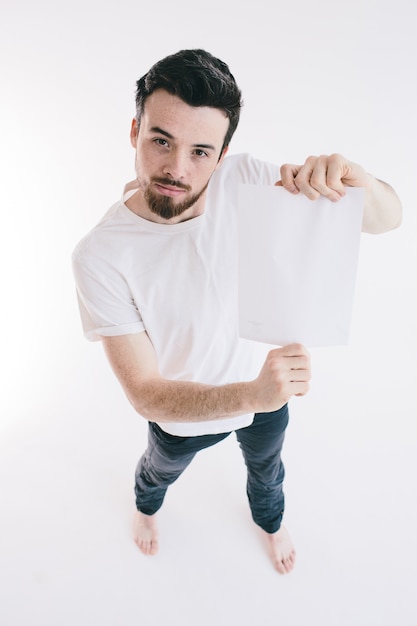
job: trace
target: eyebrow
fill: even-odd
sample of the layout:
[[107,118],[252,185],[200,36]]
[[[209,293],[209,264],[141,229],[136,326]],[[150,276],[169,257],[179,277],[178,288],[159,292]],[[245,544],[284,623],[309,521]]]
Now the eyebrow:
[[[168,132],[160,128],[160,127],[155,126],[150,129],[150,131],[156,133],[161,134],[169,139],[174,140],[174,137]],[[214,146],[210,144],[193,144],[194,149],[195,148],[202,148],[215,151],[215,146]]]

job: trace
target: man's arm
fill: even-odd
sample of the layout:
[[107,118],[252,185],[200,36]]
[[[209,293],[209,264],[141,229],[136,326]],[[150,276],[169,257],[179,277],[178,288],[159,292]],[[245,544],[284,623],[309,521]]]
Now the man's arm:
[[334,154],[329,156],[325,155],[319,157],[313,156],[309,157],[303,165],[296,165],[286,164],[281,167],[281,180],[277,184],[282,186],[293,194],[302,193],[313,200],[322,195],[333,201],[340,199],[345,193],[345,186],[365,188],[365,204],[362,231],[377,234],[396,228],[400,225],[402,217],[402,210],[400,201],[394,190],[387,184],[377,179],[365,171],[363,167],[346,159],[341,154]]
[[111,365],[129,400],[137,412],[149,421],[172,422],[190,422],[214,420],[249,413],[274,411],[279,409],[294,395],[301,396],[308,392],[310,376],[310,360],[307,350],[299,344],[293,344],[270,351],[257,379],[251,381],[217,386],[185,381],[174,381],[163,378],[159,373],[155,351],[146,332],[136,334],[102,338],[105,351]]

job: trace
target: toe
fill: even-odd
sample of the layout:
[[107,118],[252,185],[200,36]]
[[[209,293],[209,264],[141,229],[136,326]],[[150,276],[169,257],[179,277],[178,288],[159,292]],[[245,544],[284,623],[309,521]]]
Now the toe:
[[288,573],[292,570],[294,565],[292,560],[290,559],[292,558],[288,558],[284,560],[284,564],[286,572]]
[[287,571],[283,561],[276,560],[275,564],[275,568],[279,573],[283,574],[287,573]]

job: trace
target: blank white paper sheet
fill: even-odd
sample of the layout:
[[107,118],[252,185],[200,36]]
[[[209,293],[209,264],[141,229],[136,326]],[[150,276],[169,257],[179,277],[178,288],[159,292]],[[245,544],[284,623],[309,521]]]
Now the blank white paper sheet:
[[321,197],[314,202],[301,194],[294,196],[281,187],[252,185],[239,185],[238,224],[239,248],[239,303],[240,337],[279,346],[298,341],[309,347],[344,345],[348,343],[354,296],[363,211],[364,190],[360,188],[347,188],[347,195],[335,203]]

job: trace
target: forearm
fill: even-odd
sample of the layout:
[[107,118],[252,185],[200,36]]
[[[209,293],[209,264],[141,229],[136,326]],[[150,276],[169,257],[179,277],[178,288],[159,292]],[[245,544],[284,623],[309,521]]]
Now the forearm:
[[133,388],[125,388],[127,397],[135,409],[141,416],[150,421],[171,422],[189,422],[208,421],[241,415],[245,413],[256,412],[254,382],[236,383],[218,386],[207,385],[199,383],[180,381],[174,381],[158,378],[143,382]]
[[310,376],[310,358],[307,350],[301,344],[292,344],[270,351],[256,380],[220,385],[215,385],[167,379],[161,376],[158,369],[155,352],[147,334],[143,332],[135,334],[110,337],[103,337],[103,344],[111,366],[132,405],[141,416],[150,421],[171,422],[188,422],[209,421],[251,413],[269,412],[277,410],[287,403],[291,396],[301,396],[308,392]]
[[365,203],[362,230],[367,233],[376,234],[382,233],[396,228],[400,225],[402,217],[402,209],[400,201],[394,190],[387,184],[369,175],[367,184],[365,190]]

